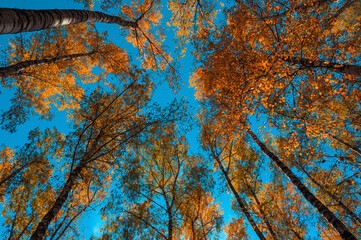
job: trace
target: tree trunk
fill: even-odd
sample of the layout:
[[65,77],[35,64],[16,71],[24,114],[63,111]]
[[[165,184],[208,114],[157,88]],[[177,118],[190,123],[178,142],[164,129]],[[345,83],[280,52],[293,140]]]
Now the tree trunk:
[[73,217],[66,225],[62,230],[56,239],[56,240],[60,240],[62,236],[63,236],[65,232],[73,222],[79,215],[83,213],[90,204],[90,201],[86,206]]
[[168,211],[168,214],[168,238],[166,239],[171,240],[173,239],[173,218],[171,210],[171,208],[166,210]]
[[13,74],[15,74],[27,68],[32,67],[39,66],[43,64],[51,64],[60,61],[70,60],[81,57],[85,57],[90,56],[97,52],[98,51],[93,51],[86,53],[72,54],[60,56],[58,56],[51,58],[46,58],[34,60],[30,60],[24,61],[11,65],[4,67],[0,67],[0,80],[5,78]]
[[231,181],[220,160],[216,155],[212,153],[217,163],[226,179],[227,183],[234,195],[242,211],[245,215],[247,219],[250,223],[253,229],[256,233],[259,238],[259,239],[263,240],[267,240],[266,239],[263,234],[258,227],[251,215],[246,207],[246,205],[243,200],[239,195],[235,188],[234,187]]
[[272,236],[273,239],[276,240],[278,239],[275,232],[274,231],[272,226],[268,220],[267,217],[262,208],[262,205],[259,200],[256,194],[249,184],[248,183],[248,182],[245,178],[245,184],[251,193],[251,194],[255,201],[259,211],[261,214],[263,219],[266,224],[269,231]]
[[332,138],[340,142],[349,148],[356,153],[361,156],[361,150],[355,147],[339,138],[335,136],[331,135],[330,135]]
[[343,239],[348,240],[355,240],[357,239],[346,227],[323,203],[317,199],[315,195],[310,192],[309,190],[301,181],[282,161],[261,142],[252,130],[248,127],[246,130],[252,138],[257,145],[261,148],[262,152],[266,154],[287,176],[302,194],[309,203],[314,206],[323,217],[327,219],[327,220],[335,229],[340,235]]
[[56,235],[61,228],[62,228],[66,221],[69,215],[70,209],[71,208],[68,208],[63,219],[60,224],[56,227],[53,233],[51,233],[49,240],[53,240]]
[[315,179],[299,164],[301,171],[305,173],[311,181],[315,184],[330,197],[348,214],[351,218],[361,226],[361,219],[351,210],[337,197],[329,191],[324,187]]
[[292,7],[284,11],[274,15],[268,16],[263,17],[262,20],[273,19],[278,19],[284,17],[289,14],[293,12],[306,11],[309,9],[314,8],[319,8],[324,5],[326,4],[330,4],[331,3],[336,2],[336,0],[318,0],[314,1],[307,1],[297,6]]
[[108,15],[98,11],[78,10],[60,10],[56,9],[52,10],[29,10],[5,8],[0,8],[0,34],[4,34],[24,32],[36,31],[64,25],[75,24],[73,23],[90,22],[115,23],[124,27],[136,27],[138,23],[124,20],[120,17]]
[[25,227],[15,239],[14,237],[14,240],[18,240],[22,239],[22,237],[28,228],[31,223],[33,222],[34,218],[34,216],[32,216],[28,222]]
[[[81,171],[86,167],[90,160],[95,160],[91,158],[93,158],[94,154],[99,151],[98,147],[100,139],[102,138],[104,133],[102,128],[94,140],[89,149],[83,156],[77,165],[73,169],[73,164],[71,168],[72,169],[67,180],[63,186],[60,193],[56,199],[55,202],[45,215],[41,220],[36,229],[31,236],[30,240],[39,240],[43,239],[50,224],[57,215],[64,204],[67,200],[69,194],[72,190],[77,181],[80,176]],[[78,144],[80,139],[85,131],[90,125],[86,126],[83,131],[79,137]],[[77,151],[77,145],[74,151]],[[91,124],[94,124],[94,120]]]
[[361,66],[346,64],[338,64],[333,62],[329,62],[317,60],[311,60],[306,58],[298,57],[287,57],[283,58],[283,60],[291,64],[295,64],[300,65],[307,68],[324,68],[333,71],[345,74],[352,75],[359,77],[361,76]]
[[48,228],[48,227],[54,218],[55,218],[66,201],[68,197],[68,196],[80,175],[81,170],[86,166],[86,161],[84,158],[75,168],[70,174],[67,180],[55,202],[51,208],[42,219],[35,230],[30,239],[33,240],[39,240],[43,239]]

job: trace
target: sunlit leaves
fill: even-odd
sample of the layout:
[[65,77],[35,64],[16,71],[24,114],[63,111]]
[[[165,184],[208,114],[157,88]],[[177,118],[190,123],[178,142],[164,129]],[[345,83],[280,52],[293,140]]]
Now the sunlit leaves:
[[175,28],[176,30],[176,39],[178,43],[177,49],[178,48],[182,49],[180,55],[180,56],[184,56],[186,50],[186,46],[190,41],[194,41],[194,43],[197,43],[197,37],[201,36],[205,31],[205,29],[212,28],[214,24],[215,18],[218,12],[216,9],[216,1],[209,1],[187,0],[182,1],[178,0],[173,0],[168,2],[168,9],[172,12],[172,16],[170,20],[167,24]]
[[248,236],[246,232],[245,225],[243,218],[239,219],[235,219],[233,217],[229,223],[228,223],[225,231],[227,234],[227,240],[235,240],[244,239],[248,239]]
[[25,121],[32,109],[41,116],[45,118],[51,118],[51,106],[54,105],[60,110],[69,109],[75,109],[79,107],[79,101],[85,92],[80,84],[93,82],[102,80],[101,75],[99,76],[93,73],[94,67],[103,65],[104,59],[101,58],[102,54],[109,54],[108,49],[102,49],[104,41],[89,25],[83,24],[76,24],[78,25],[55,29],[47,30],[43,33],[34,33],[28,38],[16,37],[10,42],[12,43],[7,52],[8,60],[8,64],[12,64],[28,60],[48,58],[49,59],[61,56],[68,56],[72,54],[80,54],[90,52],[94,53],[87,56],[66,59],[53,62],[55,63],[37,65],[26,68],[8,78],[2,80],[3,86],[16,89],[13,105],[9,111],[3,114],[2,120],[8,130],[14,131],[16,125]]
[[[359,68],[359,55],[345,54],[345,51],[357,53],[354,35],[341,30],[331,29],[329,20],[338,21],[340,13],[352,12],[350,6],[357,5],[352,2],[342,1],[337,4],[332,1],[283,1],[279,2],[265,1],[238,1],[235,5],[225,10],[227,20],[225,24],[208,31],[206,36],[198,39],[203,43],[195,45],[199,60],[190,83],[196,88],[198,99],[203,100],[216,129],[222,151],[235,139],[235,135],[240,134],[249,121],[256,121],[266,126],[260,126],[260,131],[264,133],[264,128],[275,127],[269,131],[281,136],[269,138],[271,144],[275,146],[282,159],[287,159],[287,165],[297,167],[297,163],[306,164],[317,169],[317,163],[324,163],[326,152],[338,151],[344,160],[335,163],[332,168],[343,169],[349,176],[356,172],[359,146],[359,123],[354,117],[359,114],[359,80],[351,71],[344,71],[346,64],[351,68]],[[240,163],[237,167],[239,172],[234,178],[235,183],[242,187],[242,176],[253,176]],[[327,170],[331,165],[323,164],[318,167]],[[240,161],[244,164],[252,157],[248,156]],[[293,234],[302,236],[301,232],[295,229]],[[226,136],[231,136],[228,143],[223,142]],[[229,172],[233,170],[230,163]],[[341,12],[342,6],[346,6]]]
[[6,200],[2,213],[5,218],[5,224],[7,231],[4,232],[5,236],[18,237],[22,237],[19,235],[29,236],[34,228],[35,219],[44,215],[54,197],[55,192],[54,189],[55,186],[51,179],[54,175],[54,165],[57,159],[63,156],[63,149],[64,139],[62,135],[54,129],[48,129],[42,133],[37,129],[30,132],[28,137],[29,141],[25,146],[14,152],[11,169],[2,175],[1,182],[2,192],[5,196]]

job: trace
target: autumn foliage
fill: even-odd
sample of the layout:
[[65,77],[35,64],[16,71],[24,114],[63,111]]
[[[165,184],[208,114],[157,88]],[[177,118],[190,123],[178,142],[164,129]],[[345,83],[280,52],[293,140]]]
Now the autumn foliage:
[[[81,218],[88,212],[102,217],[100,230],[90,239],[187,239],[192,240],[215,239],[356,239],[361,237],[360,193],[361,133],[361,119],[360,0],[287,0],[273,1],[240,0],[223,3],[211,0],[134,0],[130,1],[108,0],[95,1],[75,0],[87,9],[32,11],[0,8],[0,34],[19,33],[11,36],[3,52],[3,61],[0,70],[0,86],[11,94],[8,107],[2,110],[0,122],[2,130],[17,134],[23,123],[36,123],[34,117],[51,121],[61,111],[66,111],[69,127],[62,132],[62,127],[26,129],[27,141],[20,148],[4,142],[0,149],[0,197],[2,217],[1,237],[9,239],[78,239],[87,234]],[[198,106],[196,117],[184,99],[165,104],[170,99],[154,100],[155,89],[166,81],[173,90],[182,90],[182,64],[190,64],[183,60],[190,52],[194,61],[194,68],[188,83],[194,88]],[[199,142],[188,140],[195,133]]]

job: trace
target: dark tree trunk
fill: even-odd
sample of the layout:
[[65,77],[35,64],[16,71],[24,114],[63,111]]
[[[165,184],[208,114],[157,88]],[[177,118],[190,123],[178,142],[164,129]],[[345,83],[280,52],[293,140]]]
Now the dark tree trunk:
[[283,60],[291,64],[299,65],[303,67],[310,68],[322,68],[341,73],[351,75],[355,75],[353,76],[360,77],[361,75],[361,66],[356,65],[344,64],[338,64],[333,62],[329,62],[318,60],[311,60],[306,58],[298,57],[285,57],[287,58],[283,58]]
[[320,201],[316,197],[287,166],[272,152],[266,147],[266,145],[261,142],[252,130],[248,127],[247,131],[257,145],[261,148],[262,152],[268,156],[287,176],[296,187],[302,194],[309,203],[316,208],[321,215],[331,224],[340,235],[343,239],[348,240],[357,240],[357,239],[338,218]]
[[351,218],[361,226],[361,219],[350,209],[337,197],[329,191],[324,187],[306,171],[303,167],[304,166],[299,165],[301,171],[305,173],[311,181],[315,184],[330,197],[348,214]]
[[63,226],[68,219],[67,219],[69,215],[70,209],[67,209],[67,212],[66,212],[64,217],[60,224],[56,227],[53,233],[51,233],[51,235],[49,239],[49,240],[53,240],[56,235],[58,232]]
[[168,240],[172,240],[173,238],[173,217],[171,211],[171,209],[166,210],[168,211],[168,218],[169,216],[168,223]]
[[87,53],[73,54],[68,55],[58,56],[51,58],[46,58],[34,60],[30,60],[24,61],[11,65],[4,67],[0,67],[0,80],[5,78],[13,74],[15,74],[27,68],[32,67],[39,66],[43,64],[51,64],[60,61],[71,60],[76,58],[85,57],[93,55],[97,51],[92,51]]
[[73,222],[79,215],[83,213],[90,204],[90,201],[86,206],[73,217],[71,219],[62,230],[56,239],[56,240],[60,240],[64,234],[65,232],[70,226]]
[[261,214],[263,219],[266,224],[269,231],[272,236],[272,238],[276,240],[278,239],[276,233],[274,231],[272,226],[268,220],[266,215],[263,210],[262,205],[259,200],[256,194],[249,184],[248,183],[246,179],[245,182],[245,183],[255,201],[259,211],[260,211]]
[[66,201],[68,197],[68,196],[80,175],[81,170],[86,167],[86,161],[84,158],[74,169],[70,174],[55,202],[51,208],[42,219],[35,230],[30,239],[33,240],[39,240],[43,239],[48,228],[48,227],[54,218],[55,218]]
[[349,148],[356,153],[361,156],[361,150],[355,147],[339,138],[335,136],[333,136],[331,135],[332,138],[340,142]]
[[214,154],[213,154],[216,161],[219,167],[227,181],[228,185],[233,193],[242,211],[251,225],[253,229],[256,233],[259,238],[259,239],[263,240],[267,240],[266,239],[263,234],[258,227],[253,218],[249,212],[242,198],[241,198],[236,190],[233,185],[230,179],[219,158]]
[[336,2],[336,0],[317,0],[312,2],[308,1],[297,6],[293,7],[290,8],[284,11],[277,14],[271,16],[267,16],[263,17],[263,20],[272,19],[278,19],[284,17],[293,12],[305,11],[312,8],[318,8],[326,4],[330,4],[331,3]]
[[135,22],[127,21],[119,17],[108,15],[98,11],[78,10],[60,10],[56,9],[50,10],[26,10],[20,9],[0,8],[0,34],[4,34],[36,31],[64,25],[85,22],[91,22],[114,23],[124,27],[136,27],[137,23]]
[[[32,235],[30,239],[33,240],[39,240],[43,239],[50,224],[54,219],[57,215],[64,204],[67,201],[69,193],[72,191],[74,186],[75,186],[76,182],[80,176],[81,171],[86,168],[87,165],[93,157],[99,150],[98,148],[99,142],[103,135],[103,129],[97,135],[90,148],[83,156],[77,165],[73,169],[71,166],[71,171],[67,180],[63,186],[60,193],[56,199],[55,202],[45,215],[41,220],[36,229]],[[80,137],[81,139],[81,134]]]

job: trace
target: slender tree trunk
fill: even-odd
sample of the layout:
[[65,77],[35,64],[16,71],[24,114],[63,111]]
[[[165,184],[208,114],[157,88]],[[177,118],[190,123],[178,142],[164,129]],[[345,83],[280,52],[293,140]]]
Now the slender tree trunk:
[[54,218],[55,218],[66,201],[68,197],[68,196],[80,175],[81,170],[86,166],[86,161],[84,158],[74,169],[70,174],[66,182],[57,198],[55,202],[51,208],[42,219],[35,230],[30,239],[33,240],[39,240],[43,239],[48,228],[48,227]]
[[358,222],[358,224],[361,224],[361,219],[351,210],[337,197],[329,191],[324,187],[315,179],[299,164],[301,171],[305,173],[311,181],[315,184],[330,197],[352,218],[355,222]]
[[34,218],[34,216],[32,216],[24,228],[16,238],[13,239],[17,240],[21,239],[24,234],[28,228],[31,223],[33,222]]
[[65,223],[69,215],[68,215],[70,211],[70,209],[68,208],[66,213],[63,219],[60,224],[59,224],[51,235],[49,239],[49,240],[53,240],[56,235],[61,228]]
[[71,219],[62,230],[56,239],[56,240],[60,240],[62,236],[63,236],[65,232],[77,217],[85,211],[90,204],[90,201],[86,206],[73,217]]
[[306,1],[306,3],[303,3],[297,6],[289,8],[289,9],[280,13],[270,16],[266,16],[262,18],[263,20],[272,19],[278,19],[284,17],[289,14],[293,12],[305,11],[306,10],[313,8],[318,8],[326,4],[336,2],[336,0],[317,0],[312,2],[310,1]]
[[256,194],[248,183],[246,179],[245,181],[244,181],[247,187],[250,191],[252,196],[254,199],[263,219],[266,224],[269,231],[273,238],[273,239],[277,240],[278,239],[276,233],[274,231],[272,226],[268,220],[267,217],[262,208],[262,206]]
[[[166,205],[166,212],[168,216],[168,225],[167,223],[168,230],[168,234],[166,239],[168,240],[172,240],[173,238],[173,221],[172,208],[173,200],[170,204],[165,190],[164,187],[160,186],[160,188],[162,192],[163,197]],[[174,188],[173,189],[174,191]]]
[[300,236],[297,232],[298,231],[295,231],[292,227],[291,230],[299,240],[304,240],[304,238]]
[[335,136],[330,135],[331,137],[340,142],[352,150],[356,153],[361,156],[361,150],[355,147],[339,138]]
[[300,65],[307,68],[323,68],[328,69],[332,71],[339,72],[344,74],[353,75],[357,77],[361,77],[361,66],[356,65],[344,64],[338,64],[333,62],[329,62],[318,60],[311,60],[306,58],[296,57],[285,57],[287,58],[283,58],[283,60],[291,64],[295,64]]
[[262,152],[266,154],[287,176],[302,194],[309,203],[314,206],[323,217],[327,219],[327,220],[335,229],[340,235],[343,239],[348,240],[355,240],[357,239],[338,218],[320,201],[316,197],[316,196],[309,191],[309,190],[301,181],[282,161],[262,143],[251,129],[247,127],[247,131],[257,145],[261,148]]
[[4,34],[24,32],[36,31],[64,25],[85,22],[91,22],[114,23],[124,27],[136,27],[138,23],[124,20],[120,17],[108,15],[98,11],[78,10],[60,10],[56,9],[52,10],[29,10],[5,8],[0,8],[0,34]]
[[82,170],[85,168],[88,163],[90,158],[92,158],[97,151],[99,151],[98,146],[100,138],[104,135],[103,130],[101,130],[91,145],[90,149],[84,154],[82,158],[79,162],[75,167],[70,173],[70,174],[60,193],[56,199],[55,202],[50,209],[41,220],[31,237],[30,240],[39,240],[43,239],[48,228],[53,219],[55,218],[64,204],[67,200],[69,194],[72,190],[78,179]]
[[168,218],[169,216],[168,223],[168,240],[172,240],[173,238],[173,219],[171,211],[171,209],[166,210],[168,211]]
[[46,58],[34,60],[30,60],[24,61],[11,65],[4,67],[0,67],[0,80],[5,78],[13,74],[15,74],[27,68],[32,67],[39,66],[43,64],[51,64],[60,61],[71,60],[77,58],[90,56],[96,53],[98,51],[92,51],[87,53],[73,54],[68,55],[58,56],[51,58]]
[[193,239],[197,239],[195,237],[195,231],[194,222],[195,221],[191,220],[192,228],[192,233]]
[[263,234],[258,227],[253,218],[246,207],[246,205],[243,200],[239,195],[235,188],[234,187],[229,177],[220,160],[216,155],[212,153],[226,180],[238,203],[242,211],[245,215],[247,219],[250,223],[253,229],[256,233],[259,238],[259,239],[263,240],[267,240],[266,239]]

